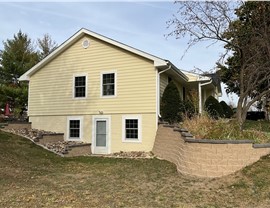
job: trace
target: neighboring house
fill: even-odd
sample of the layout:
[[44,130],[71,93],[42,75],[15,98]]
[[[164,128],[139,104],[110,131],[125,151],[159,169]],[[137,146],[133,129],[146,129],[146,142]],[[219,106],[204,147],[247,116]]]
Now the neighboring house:
[[65,140],[92,143],[92,152],[96,154],[105,154],[122,151],[151,151],[154,143],[160,114],[160,98],[169,81],[175,82],[183,99],[187,96],[188,91],[194,88],[200,92],[201,105],[209,95],[219,96],[220,88],[209,77],[181,71],[170,62],[85,29],[81,29],[43,60],[20,77],[20,81],[29,81],[29,101],[28,106],[29,118],[33,128],[65,133]]

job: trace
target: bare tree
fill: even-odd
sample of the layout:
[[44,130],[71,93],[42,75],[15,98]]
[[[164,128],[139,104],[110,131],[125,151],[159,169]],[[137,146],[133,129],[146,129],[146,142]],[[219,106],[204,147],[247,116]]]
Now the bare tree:
[[43,38],[41,40],[40,37],[37,41],[38,48],[40,49],[39,53],[40,59],[41,60],[51,53],[55,48],[56,50],[57,45],[55,41],[54,42],[49,34],[44,34]]
[[228,91],[238,93],[239,97],[237,105],[237,117],[241,130],[246,118],[246,114],[251,105],[266,95],[270,93],[269,89],[270,69],[270,32],[270,4],[265,2],[224,2],[219,1],[207,2],[199,2],[189,1],[187,2],[175,2],[180,5],[178,13],[168,22],[169,27],[173,27],[173,31],[169,35],[178,38],[188,36],[189,38],[187,50],[194,45],[202,41],[210,41],[210,44],[218,43],[224,43],[225,52],[223,58],[226,54],[227,61],[225,65],[219,65],[223,70],[223,80],[227,80],[229,85]]
[[235,9],[238,5],[237,2],[221,1],[214,1],[210,2],[200,1],[177,1],[174,3],[180,5],[178,12],[167,23],[169,28],[173,28],[172,32],[167,35],[169,36],[173,36],[178,39],[188,36],[189,40],[187,44],[188,45],[186,51],[191,47],[200,42],[205,41],[210,41],[210,45],[219,42],[228,43],[228,40],[224,39],[223,34],[227,31],[230,24],[236,17],[234,13]]

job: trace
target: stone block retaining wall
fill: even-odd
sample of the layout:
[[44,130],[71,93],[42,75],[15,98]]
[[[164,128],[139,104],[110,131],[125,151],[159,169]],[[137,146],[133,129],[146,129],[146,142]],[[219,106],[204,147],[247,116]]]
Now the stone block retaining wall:
[[65,155],[69,157],[80,156],[84,156],[91,155],[91,144],[81,144],[79,145],[75,145],[69,146],[69,150],[67,155]]
[[257,144],[252,144],[252,142],[248,140],[230,141],[232,140],[202,140],[190,138],[189,133],[186,137],[182,137],[179,129],[175,129],[162,124],[160,124],[157,133],[153,149],[153,153],[158,156],[176,164],[178,171],[183,174],[201,177],[209,177],[211,178],[224,176],[235,172],[259,160],[264,155],[270,154],[270,145],[268,144],[263,145]]
[[60,141],[64,141],[64,134],[62,133],[56,133],[54,134],[43,134],[41,138],[39,138],[38,143],[42,144],[53,143]]
[[26,129],[31,129],[31,124],[32,123],[28,122],[23,123],[25,122],[12,123],[14,122],[10,123],[9,124],[4,126],[4,129],[6,130],[15,129],[13,130]]

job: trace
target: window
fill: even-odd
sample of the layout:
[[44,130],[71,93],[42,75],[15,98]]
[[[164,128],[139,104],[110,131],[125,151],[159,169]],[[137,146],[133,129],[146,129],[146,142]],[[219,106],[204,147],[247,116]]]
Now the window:
[[101,96],[104,97],[114,97],[116,94],[116,73],[102,73],[101,76]]
[[172,78],[170,77],[168,77],[168,82],[169,84],[172,80]]
[[126,119],[125,122],[125,138],[128,139],[138,139],[138,120],[136,119]]
[[122,138],[123,142],[141,142],[141,117],[139,116],[123,116],[122,120],[123,124],[122,123],[123,133]]
[[80,120],[70,120],[69,123],[69,138],[80,138]]
[[68,128],[67,130],[68,134],[67,132],[68,138],[66,139],[70,140],[74,140],[76,141],[81,140],[82,136],[82,122],[83,122],[81,117],[69,117],[68,120]]
[[75,76],[74,81],[74,98],[85,98],[86,96],[86,76]]

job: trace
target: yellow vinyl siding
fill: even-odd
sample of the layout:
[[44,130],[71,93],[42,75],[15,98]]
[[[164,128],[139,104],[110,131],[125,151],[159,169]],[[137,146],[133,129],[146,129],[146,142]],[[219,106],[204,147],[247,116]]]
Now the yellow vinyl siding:
[[111,120],[112,126],[111,130],[113,137],[112,136],[111,150],[112,152],[127,151],[135,151],[133,150],[140,151],[151,151],[153,147],[154,142],[156,133],[156,114],[145,114],[141,115],[142,123],[142,142],[140,143],[136,143],[122,142],[122,116],[125,115],[125,114],[121,115],[116,115],[112,116],[112,122]]
[[[156,72],[152,62],[136,55],[130,53],[91,37],[87,36],[90,41],[90,46],[86,49],[82,48],[81,42],[87,37],[82,38],[31,77],[30,82],[29,116],[46,115],[65,115],[96,114],[102,110],[104,114],[123,113],[121,114],[135,113],[155,113],[156,109],[155,97],[156,89]],[[100,72],[115,71],[117,74],[117,97],[108,99],[100,97]],[[88,94],[86,99],[73,99],[73,75],[87,72],[88,80],[87,90]]]
[[161,74],[160,75],[160,97],[162,97],[164,91],[168,83],[168,78],[167,74],[163,73]]
[[[141,114],[142,124],[142,143],[132,143],[122,142],[122,116],[126,114],[111,115],[111,136],[110,134],[111,142],[110,140],[111,146],[111,152],[128,151],[151,151],[153,147],[156,131],[156,114],[152,113],[153,114]],[[32,122],[32,127],[38,129],[53,131],[59,133],[65,133],[65,140],[67,140],[68,134],[67,136],[68,128],[68,116],[35,116],[30,118],[30,122]],[[79,115],[75,117],[82,117],[83,126],[82,127],[83,133],[82,131],[83,136],[82,141],[86,143],[93,143],[92,138],[93,125],[92,124],[92,115]]]
[[58,133],[65,133],[66,131],[66,116],[37,116],[33,117],[29,117],[29,122],[32,122],[32,128],[34,129],[38,129],[50,131]]

